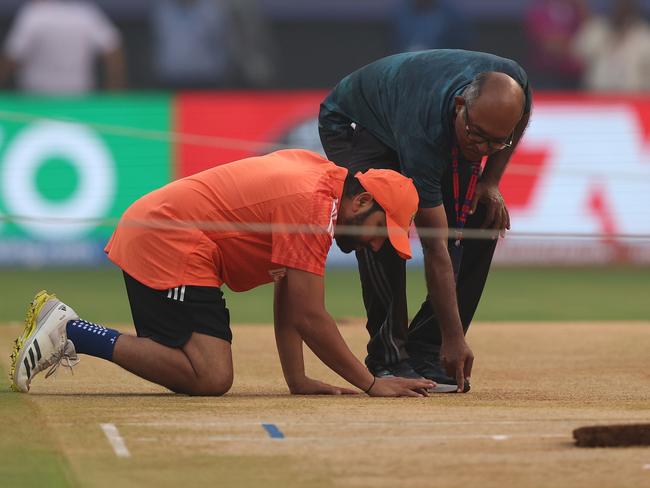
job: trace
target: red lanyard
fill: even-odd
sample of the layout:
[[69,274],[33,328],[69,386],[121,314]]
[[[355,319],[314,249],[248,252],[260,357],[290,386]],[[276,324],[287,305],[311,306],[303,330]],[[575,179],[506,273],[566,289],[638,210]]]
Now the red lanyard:
[[456,239],[455,246],[460,246],[462,237],[462,233],[465,226],[475,191],[481,165],[481,161],[473,163],[471,176],[462,207],[460,203],[459,163],[459,151],[458,146],[454,146],[452,150],[453,187],[455,205],[456,221],[456,227],[455,231]]

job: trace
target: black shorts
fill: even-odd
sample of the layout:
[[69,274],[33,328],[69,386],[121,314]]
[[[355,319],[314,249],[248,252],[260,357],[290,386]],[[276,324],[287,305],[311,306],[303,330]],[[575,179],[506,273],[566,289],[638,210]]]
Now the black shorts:
[[187,285],[167,290],[157,290],[150,288],[124,273],[126,288],[136,331],[139,337],[146,337],[166,346],[178,348],[183,346],[189,339],[193,332],[204,334],[231,342],[232,338],[229,313],[220,287],[191,286]]

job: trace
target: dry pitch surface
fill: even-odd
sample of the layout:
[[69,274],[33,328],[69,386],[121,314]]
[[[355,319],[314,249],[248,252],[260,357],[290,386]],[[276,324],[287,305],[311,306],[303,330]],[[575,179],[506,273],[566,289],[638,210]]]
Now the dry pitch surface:
[[[61,370],[55,378],[35,380],[30,394],[21,396],[21,415],[60,453],[68,481],[73,486],[96,487],[261,486],[266,487],[412,487],[425,486],[448,487],[650,487],[650,448],[583,449],[572,446],[571,430],[581,425],[650,421],[650,323],[564,324],[474,324],[469,337],[476,355],[472,392],[466,395],[439,395],[421,399],[375,399],[362,396],[330,397],[290,397],[286,391],[274,347],[272,326],[234,326],[235,386],[224,398],[196,398],[174,395],[134,377],[111,364],[84,356],[73,375]],[[342,334],[361,358],[367,336],[359,322],[341,326]],[[0,328],[0,366],[7,372],[11,341],[19,332],[18,324]],[[341,383],[312,357],[308,357],[308,373],[312,376]],[[20,427],[4,417],[3,426],[10,435]]]

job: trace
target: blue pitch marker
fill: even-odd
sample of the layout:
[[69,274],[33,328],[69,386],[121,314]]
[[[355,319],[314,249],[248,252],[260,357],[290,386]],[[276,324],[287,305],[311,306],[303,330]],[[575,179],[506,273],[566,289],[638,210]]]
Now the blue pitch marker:
[[263,422],[262,426],[266,431],[271,438],[276,439],[282,439],[285,437],[284,435],[275,424],[264,424]]

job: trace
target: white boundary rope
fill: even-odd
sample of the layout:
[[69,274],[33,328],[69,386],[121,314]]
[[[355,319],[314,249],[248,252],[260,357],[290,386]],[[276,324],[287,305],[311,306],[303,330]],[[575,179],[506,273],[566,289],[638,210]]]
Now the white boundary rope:
[[271,142],[244,140],[232,138],[191,134],[169,131],[162,131],[138,128],[126,126],[88,122],[66,117],[45,117],[33,114],[0,110],[0,120],[21,123],[46,122],[74,124],[88,127],[102,134],[173,143],[230,149],[239,149],[254,152],[267,150],[271,147],[279,149],[283,148],[288,149],[293,147]]
[[[141,220],[131,219],[103,218],[57,218],[32,216],[0,214],[0,222],[12,223],[33,222],[65,225],[82,224],[92,224],[99,227],[114,227],[118,225],[128,227],[140,227],[161,230],[195,229],[207,232],[237,232],[269,234],[273,233],[296,234],[329,234],[328,227],[311,224],[256,223],[217,221],[179,221],[156,219]],[[532,239],[563,239],[590,240],[615,239],[625,241],[650,242],[650,234],[620,234],[548,232],[525,232],[507,231],[508,238]],[[337,225],[335,231],[337,235],[366,236],[388,236],[388,228],[341,225]],[[411,232],[411,237],[440,238],[454,238],[454,229],[417,228],[416,232]],[[464,229],[462,238],[471,239],[494,239],[498,237],[498,231],[491,229]]]

